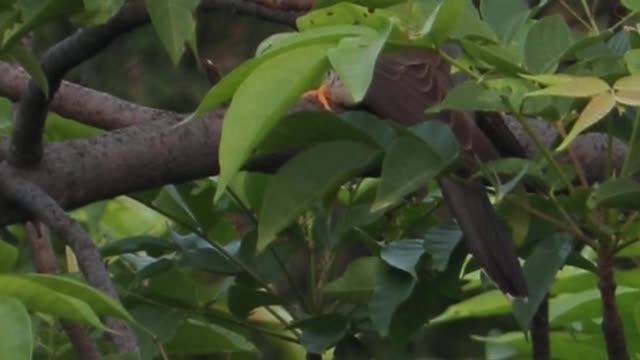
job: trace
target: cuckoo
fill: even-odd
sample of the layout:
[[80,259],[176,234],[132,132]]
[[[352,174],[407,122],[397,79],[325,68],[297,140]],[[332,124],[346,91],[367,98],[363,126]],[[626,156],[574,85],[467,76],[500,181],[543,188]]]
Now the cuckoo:
[[[434,51],[422,49],[403,49],[381,54],[377,60],[372,81],[365,97],[360,103],[356,104],[336,74],[330,71],[321,87],[313,93],[326,108],[336,107],[349,108],[357,106],[366,109],[380,117],[408,127],[429,120],[440,120],[450,127],[460,146],[463,166],[457,177],[441,176],[438,180],[446,205],[462,230],[468,249],[478,263],[501,291],[511,297],[526,297],[528,292],[526,284],[509,231],[499,218],[490,202],[483,185],[479,180],[461,180],[472,174],[479,161],[492,161],[506,154],[496,146],[468,113],[457,111],[444,111],[435,115],[425,115],[426,109],[442,101],[453,83],[449,65]],[[493,124],[501,124],[501,119],[494,119]]]

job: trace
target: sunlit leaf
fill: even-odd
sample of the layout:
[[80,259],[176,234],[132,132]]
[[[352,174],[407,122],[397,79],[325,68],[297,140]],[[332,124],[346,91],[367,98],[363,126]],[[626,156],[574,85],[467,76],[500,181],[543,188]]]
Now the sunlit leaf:
[[437,7],[430,15],[427,19],[419,35],[424,35],[425,33],[436,46],[446,40],[449,35],[454,31],[458,23],[465,12],[467,3],[466,0],[451,0],[441,2]]
[[351,262],[343,274],[338,278],[330,282],[323,287],[323,293],[332,296],[348,299],[355,301],[368,297],[373,291],[377,284],[378,272],[380,268],[381,262],[378,257],[362,257]]
[[573,140],[584,131],[591,126],[595,124],[607,115],[615,106],[615,96],[608,92],[596,96],[589,102],[583,110],[569,133],[559,146],[558,145],[557,151],[563,150],[570,145]]
[[575,77],[573,80],[560,82],[552,85],[546,88],[529,93],[528,96],[558,96],[574,98],[587,97],[592,97],[597,95],[601,95],[608,92],[610,89],[609,85],[601,79],[594,77]]
[[195,25],[193,13],[199,1],[195,0],[146,0],[145,3],[155,29],[169,54],[171,59],[174,64],[178,63],[185,49],[185,44],[194,31]]
[[226,113],[221,137],[219,158],[220,166],[220,180],[216,198],[220,197],[222,193],[233,177],[250,157],[252,152],[274,126],[280,118],[303,92],[318,82],[328,67],[326,56],[328,45],[317,45],[306,47],[298,48],[273,57],[264,62],[250,74],[238,88]]

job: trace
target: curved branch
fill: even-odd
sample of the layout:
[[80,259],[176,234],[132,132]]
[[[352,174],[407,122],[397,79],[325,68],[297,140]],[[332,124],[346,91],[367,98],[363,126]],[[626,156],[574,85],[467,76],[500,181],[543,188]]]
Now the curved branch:
[[42,134],[47,113],[50,99],[56,92],[65,74],[74,67],[96,54],[122,34],[148,22],[148,15],[142,6],[127,5],[106,24],[90,28],[81,29],[49,49],[42,57],[41,66],[47,78],[49,86],[49,94],[45,94],[34,81],[30,80],[25,92],[20,101],[17,111],[15,129],[12,137],[8,160],[14,165],[20,167],[32,166],[38,163],[42,157],[43,151],[43,141]]
[[[0,190],[6,198],[28,211],[39,221],[45,224],[54,232],[60,236],[73,251],[77,257],[79,266],[89,284],[103,291],[118,302],[118,295],[112,282],[109,273],[103,263],[99,251],[82,226],[74,221],[59,205],[38,186],[26,180],[13,168],[4,163],[0,168]],[[107,320],[107,325],[117,333],[113,337],[113,341],[118,351],[122,353],[126,353],[134,351],[136,347],[136,339],[128,325],[122,320],[112,318]]]

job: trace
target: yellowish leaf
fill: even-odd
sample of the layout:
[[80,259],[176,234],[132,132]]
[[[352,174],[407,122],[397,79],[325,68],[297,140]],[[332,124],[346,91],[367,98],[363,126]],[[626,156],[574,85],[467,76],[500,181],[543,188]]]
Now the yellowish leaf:
[[526,96],[558,96],[575,98],[586,97],[591,97],[605,93],[608,93],[610,89],[609,85],[601,79],[594,77],[577,77],[573,79],[561,82],[543,89],[531,92]]
[[615,96],[609,92],[607,92],[596,96],[591,99],[582,112],[570,132],[557,149],[557,151],[563,150],[581,133],[589,127],[595,124],[609,113],[614,107],[616,103]]

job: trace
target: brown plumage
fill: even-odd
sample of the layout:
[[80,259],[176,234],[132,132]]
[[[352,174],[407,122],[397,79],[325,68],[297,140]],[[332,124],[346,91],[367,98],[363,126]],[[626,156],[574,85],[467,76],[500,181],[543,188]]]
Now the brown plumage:
[[[425,115],[424,110],[442,101],[453,84],[449,66],[434,52],[422,49],[404,49],[380,55],[376,66],[373,81],[362,105],[383,118],[387,118],[405,126],[411,126],[429,119],[437,119],[447,124],[455,135],[461,148],[465,171],[468,174],[475,170],[476,162],[497,159],[501,154],[487,136],[477,125],[469,114],[457,111],[445,111],[436,115]],[[446,203],[462,229],[468,248],[478,263],[502,291],[513,297],[526,297],[528,292],[525,280],[508,230],[498,217],[487,196],[481,183],[457,180],[450,177],[441,177],[438,181],[443,193]],[[502,122],[495,122],[488,124],[501,132],[500,136],[514,137]],[[510,156],[519,155],[515,149],[504,155]]]

